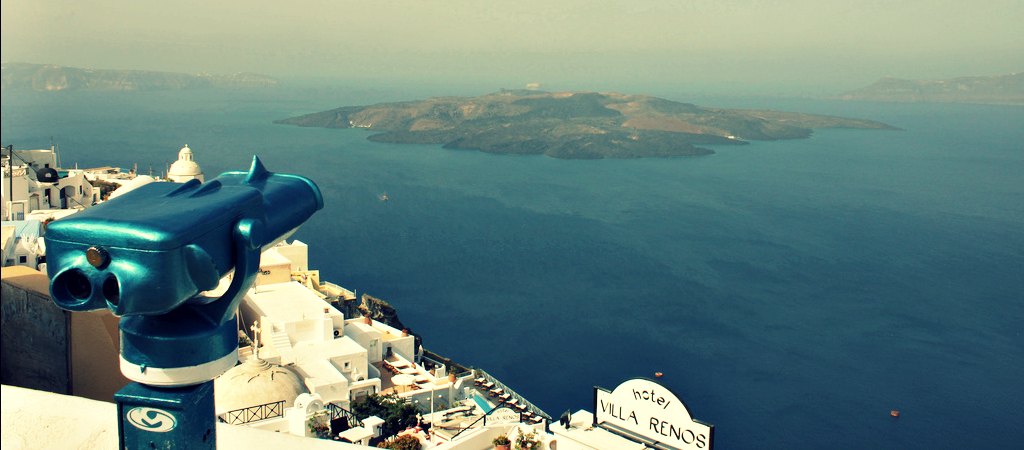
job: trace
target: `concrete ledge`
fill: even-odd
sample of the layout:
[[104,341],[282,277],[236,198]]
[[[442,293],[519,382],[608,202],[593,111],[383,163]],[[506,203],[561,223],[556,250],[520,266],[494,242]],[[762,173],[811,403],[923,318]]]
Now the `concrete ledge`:
[[[3,400],[0,406],[0,446],[5,449],[40,448],[111,449],[118,446],[116,406],[110,403],[4,385],[0,389],[0,396]],[[297,437],[292,435],[218,423],[217,428],[217,449],[290,448],[347,450],[352,449],[365,449],[369,447],[318,439]]]
[[2,268],[2,275],[3,281],[21,289],[29,291],[48,298],[49,294],[49,280],[45,274],[36,270],[22,266],[10,266]]

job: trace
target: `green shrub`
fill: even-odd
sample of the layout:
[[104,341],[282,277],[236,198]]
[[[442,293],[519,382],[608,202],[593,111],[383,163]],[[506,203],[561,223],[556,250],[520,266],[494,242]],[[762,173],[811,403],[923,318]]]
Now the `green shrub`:
[[400,436],[393,439],[382,442],[376,447],[383,448],[394,450],[421,450],[421,443],[417,438],[411,435],[403,435],[405,436]]

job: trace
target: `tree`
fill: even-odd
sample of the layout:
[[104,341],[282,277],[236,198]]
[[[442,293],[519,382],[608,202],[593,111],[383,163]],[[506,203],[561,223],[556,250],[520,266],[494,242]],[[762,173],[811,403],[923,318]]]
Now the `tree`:
[[392,436],[408,427],[417,424],[418,409],[414,404],[410,403],[394,394],[387,394],[383,395],[375,394],[369,396],[362,400],[351,404],[351,411],[360,421],[372,416],[377,416],[384,420],[381,431],[381,436]]

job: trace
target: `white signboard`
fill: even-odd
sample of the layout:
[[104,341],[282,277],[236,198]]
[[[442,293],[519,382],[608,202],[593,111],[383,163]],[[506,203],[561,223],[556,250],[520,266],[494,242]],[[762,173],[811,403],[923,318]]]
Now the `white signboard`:
[[485,420],[486,425],[493,425],[515,423],[520,422],[520,413],[508,408],[499,408],[488,414]]
[[642,379],[633,379],[623,382],[611,392],[601,388],[595,388],[595,408],[594,425],[603,427],[612,431],[625,431],[624,437],[630,438],[634,435],[670,448],[679,449],[711,449],[713,442],[713,426],[694,420],[686,407],[678,397],[666,388],[650,380]]

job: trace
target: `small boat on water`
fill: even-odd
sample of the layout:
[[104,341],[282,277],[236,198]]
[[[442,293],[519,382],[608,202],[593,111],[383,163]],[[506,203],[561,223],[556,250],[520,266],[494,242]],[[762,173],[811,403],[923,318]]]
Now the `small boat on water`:
[[383,193],[379,195],[378,194],[378,198],[381,202],[385,202],[389,200],[389,198],[386,192]]

